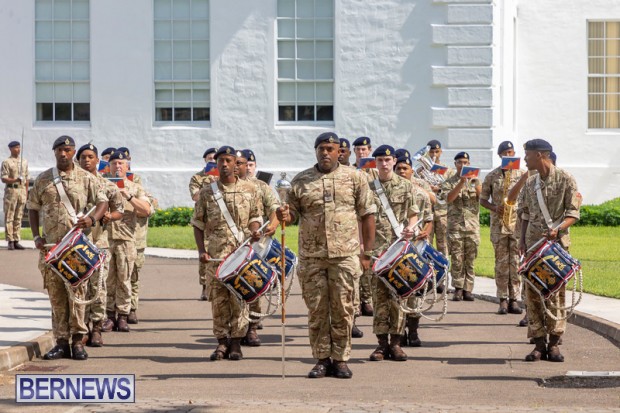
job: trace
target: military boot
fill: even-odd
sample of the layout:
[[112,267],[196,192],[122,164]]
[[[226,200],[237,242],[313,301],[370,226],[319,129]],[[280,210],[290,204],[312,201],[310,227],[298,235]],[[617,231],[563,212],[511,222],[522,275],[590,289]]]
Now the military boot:
[[370,361],[382,361],[388,358],[389,354],[388,335],[386,334],[377,335],[379,345],[370,356]]
[[549,361],[556,362],[564,362],[564,356],[560,352],[559,345],[561,340],[561,336],[554,335],[550,334],[549,337],[549,342],[547,348],[547,356]]
[[541,359],[545,360],[547,357],[547,348],[545,344],[545,337],[538,337],[534,339],[535,347],[530,354],[526,355],[525,360],[530,362],[537,361],[541,360]]
[[401,335],[392,334],[390,337],[390,344],[389,348],[390,354],[391,359],[395,361],[407,361],[407,355],[402,349],[400,345]]
[[420,318],[415,318],[411,317],[407,319],[408,335],[407,333],[408,341],[408,345],[411,347],[421,347],[421,341],[418,335],[418,330]]
[[212,361],[221,360],[225,358],[228,358],[229,346],[228,342],[228,338],[219,338],[218,341],[218,345],[214,351],[210,356],[210,360]]
[[496,314],[505,315],[508,313],[508,303],[506,298],[502,298],[500,299],[499,308]]
[[243,356],[241,348],[241,338],[231,338],[230,346],[229,359],[237,361],[238,360],[242,360]]
[[89,345],[93,347],[101,347],[103,346],[103,342],[101,333],[102,329],[102,320],[94,322],[93,321],[93,325],[90,338]]
[[138,320],[136,310],[131,309],[127,319],[128,324],[138,324]]
[[527,311],[526,311],[524,316],[522,320],[520,320],[518,326],[521,327],[527,327],[529,323],[529,320],[527,315]]
[[510,299],[509,302],[508,308],[508,312],[512,314],[522,314],[522,310],[517,301],[518,300],[512,299]]
[[475,299],[473,293],[470,291],[463,291],[463,301],[475,301]]
[[14,242],[12,241],[8,241],[8,250],[12,250],[16,249],[14,247]]
[[84,337],[82,334],[74,334],[72,337],[72,359],[82,361],[87,360],[88,355],[84,347],[83,341]]
[[453,301],[462,301],[463,299],[463,289],[461,288],[455,288],[455,290],[453,296]]
[[316,364],[308,374],[308,378],[323,378],[327,376],[332,376],[332,363],[330,358],[325,358],[323,359],[319,359]]
[[71,351],[68,340],[62,339],[58,339],[56,345],[42,357],[46,360],[55,360],[63,358],[71,358]]
[[352,329],[352,334],[351,332],[352,338],[362,338],[363,336],[363,332],[357,327],[356,322],[356,318],[358,318],[354,316],[354,319]]
[[118,315],[117,326],[117,331],[122,332],[129,332],[130,328],[128,324],[128,316],[126,315],[120,314]]
[[338,361],[334,360],[332,364],[332,368],[333,376],[337,378],[348,379],[352,378],[352,373],[347,364],[345,361]]
[[362,316],[368,316],[372,317],[374,314],[374,310],[371,304],[366,302],[362,302],[361,305],[360,312]]
[[115,312],[107,312],[107,318],[103,323],[101,331],[104,332],[109,332],[117,329],[117,321]]
[[257,333],[257,323],[252,322],[249,325],[248,331],[247,331],[246,335],[242,341],[242,344],[248,345],[249,346],[256,347],[261,345],[261,341]]
[[19,242],[20,241],[14,241],[13,246],[15,250],[23,250],[26,248],[22,246]]

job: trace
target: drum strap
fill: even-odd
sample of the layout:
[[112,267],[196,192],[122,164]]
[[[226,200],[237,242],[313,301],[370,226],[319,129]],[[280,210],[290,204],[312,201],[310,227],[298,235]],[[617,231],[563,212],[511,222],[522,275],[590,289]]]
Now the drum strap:
[[391,206],[382,185],[378,179],[373,180],[373,187],[374,191],[378,197],[396,236],[396,237],[400,237],[404,227],[402,223],[399,223],[395,216]]
[[540,174],[536,174],[536,185],[535,187],[539,206],[546,222],[548,228],[552,229],[558,226],[563,220],[562,216],[558,221],[554,222],[551,217],[548,209],[545,202],[542,192],[542,187],[540,178]]
[[67,210],[70,216],[72,223],[75,224],[77,223],[77,216],[76,212],[74,208],[71,204],[69,200],[63,185],[62,184],[62,180],[56,167],[52,168],[53,177],[53,181],[56,187],[60,197],[61,202]]
[[217,181],[212,181],[211,186],[214,197],[232,233],[239,243],[243,242],[244,235],[237,227],[224,201],[222,194],[217,185]]

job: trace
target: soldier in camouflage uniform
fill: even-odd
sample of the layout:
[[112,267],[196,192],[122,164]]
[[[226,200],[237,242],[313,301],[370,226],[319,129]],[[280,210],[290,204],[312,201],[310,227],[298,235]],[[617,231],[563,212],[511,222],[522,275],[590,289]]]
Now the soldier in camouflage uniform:
[[[209,185],[201,190],[199,199],[196,203],[191,223],[194,227],[194,235],[198,250],[200,261],[207,264],[207,274],[211,281],[209,292],[213,317],[213,332],[219,344],[209,358],[213,361],[228,357],[232,360],[242,360],[241,341],[246,335],[248,327],[248,306],[241,306],[238,300],[223,283],[216,278],[216,271],[220,262],[211,260],[225,259],[229,254],[237,249],[242,241],[236,238],[214,196],[213,188]],[[248,181],[240,180],[234,173],[236,162],[236,152],[231,146],[221,146],[215,156],[220,176],[217,186],[237,231],[246,236],[252,235],[253,240],[258,240],[261,235],[258,231],[262,221],[263,210],[256,185]],[[208,250],[205,250],[205,237],[207,237]]]
[[[396,160],[394,157],[395,149],[388,145],[381,145],[372,154],[376,161],[377,169],[370,169],[366,176],[373,193],[374,202],[377,209],[375,231],[374,256],[381,256],[398,238],[395,233],[386,211],[377,193],[377,185],[381,186],[396,219],[396,223],[404,226],[401,236],[409,240],[413,236],[419,210],[415,202],[413,185],[410,181],[395,174],[394,169]],[[400,346],[402,333],[404,329],[406,316],[390,292],[389,288],[376,276],[372,276],[372,269],[365,271],[372,280],[374,314],[373,321],[373,332],[377,337],[379,345],[370,356],[370,361],[381,361],[388,358],[397,361],[407,361],[407,356]]]
[[[89,237],[101,251],[105,252],[106,257],[99,270],[94,273],[89,280],[87,299],[91,300],[97,295],[96,299],[93,303],[86,305],[85,314],[85,322],[89,331],[88,345],[95,347],[100,347],[104,344],[101,336],[102,326],[106,316],[106,305],[107,291],[105,282],[107,278],[111,256],[109,252],[109,246],[107,226],[110,221],[122,219],[123,210],[123,202],[118,187],[98,173],[98,150],[93,144],[86,144],[79,149],[76,156],[82,168],[95,176],[99,190],[103,191],[108,201],[108,208],[101,220],[96,222]],[[101,289],[97,288],[101,281]],[[92,321],[92,328],[89,326]]]
[[19,242],[21,238],[20,232],[22,219],[27,196],[29,175],[28,170],[28,163],[25,159],[20,158],[21,148],[20,143],[16,141],[11,141],[8,146],[12,155],[1,164],[1,181],[5,183],[4,198],[4,212],[5,232],[8,243],[8,250],[23,250],[24,248]]
[[[539,175],[529,177],[523,190],[523,203],[521,208],[523,219],[528,221],[527,229],[522,230],[521,237],[523,251],[531,247],[542,238],[557,240],[567,252],[570,246],[569,227],[579,220],[582,199],[573,176],[552,164],[550,157],[553,148],[546,140],[534,139],[525,143],[525,160],[528,170],[537,170]],[[526,302],[529,320],[529,328],[534,339],[535,349],[525,357],[525,361],[536,361],[546,359],[556,362],[563,362],[564,358],[558,346],[560,340],[566,328],[566,320],[556,320],[546,315],[540,295],[532,287],[526,285]],[[565,312],[557,309],[565,306],[565,286],[547,300],[547,308],[558,318],[563,318]],[[548,210],[552,224],[550,228],[546,220],[537,196],[538,189]],[[548,334],[548,346],[544,345]]]
[[474,262],[477,255],[480,238],[479,211],[480,204],[481,182],[476,178],[471,180],[460,177],[462,167],[469,165],[470,159],[469,154],[465,152],[460,152],[455,157],[456,174],[447,179],[442,186],[442,191],[447,194],[448,210],[448,231],[449,249],[451,256],[451,264],[452,284],[455,289],[453,301],[474,301],[473,291],[475,278],[474,267]]
[[[432,243],[434,237],[436,249],[448,258],[449,243],[448,240],[448,204],[446,200],[447,195],[443,190],[441,186],[431,186],[437,198],[437,202],[433,203],[433,214],[434,218],[433,231],[430,236],[430,242]],[[430,148],[428,155],[433,159],[435,163],[445,166],[440,160],[442,152],[442,147],[440,142],[436,140],[430,140],[427,144]],[[450,169],[442,176],[447,180],[455,173],[454,169]]]
[[116,330],[122,332],[129,332],[128,317],[131,307],[131,275],[137,258],[136,241],[137,220],[139,216],[148,216],[151,211],[151,206],[144,190],[141,185],[131,181],[126,177],[129,166],[125,152],[120,148],[109,157],[111,175],[120,179],[116,185],[120,184],[120,193],[123,199],[123,216],[121,220],[111,222],[108,229],[109,235],[111,259],[107,282],[107,301],[106,305],[107,319],[102,327],[103,331]]
[[343,138],[340,138],[340,144],[338,160],[341,165],[347,166],[351,166],[350,163],[351,147],[350,143],[347,139]]
[[[108,207],[106,195],[99,188],[94,177],[74,163],[75,145],[73,138],[61,135],[52,146],[56,160],[56,166],[41,173],[36,179],[28,198],[29,219],[36,248],[40,250],[39,261],[39,268],[43,276],[44,286],[48,291],[52,312],[52,327],[56,345],[43,358],[48,359],[72,358],[78,360],[86,360],[88,356],[83,346],[83,339],[87,331],[84,306],[71,301],[67,292],[65,283],[45,262],[45,257],[48,251],[46,244],[57,244],[72,229],[75,223],[81,229],[89,228],[102,218]],[[77,215],[87,211],[96,204],[95,212],[83,217],[72,216],[62,200],[55,182],[63,187],[70,206]],[[83,300],[86,295],[87,283],[83,283],[73,291],[76,297]],[[40,214],[44,215],[43,224],[43,237],[39,233]],[[70,337],[72,341],[72,348],[68,347]],[[53,178],[57,172],[58,178]]]
[[[309,337],[313,355],[318,361],[307,377],[320,378],[331,374],[339,378],[351,378],[352,374],[346,363],[350,356],[351,346],[351,333],[354,315],[353,300],[354,279],[361,273],[360,261],[364,270],[369,269],[374,241],[374,214],[376,210],[366,179],[360,173],[349,167],[340,166],[338,162],[339,139],[335,133],[327,132],[318,136],[314,146],[318,163],[313,167],[299,173],[292,181],[287,204],[278,209],[278,219],[290,223],[299,217],[299,262],[298,275],[304,300],[308,309]],[[361,217],[362,237],[365,251],[358,259],[360,248],[357,217]]]
[[[506,227],[502,222],[504,211],[504,200],[513,186],[518,182],[523,172],[519,170],[503,170],[500,166],[488,173],[483,182],[480,202],[482,206],[490,210],[490,234],[495,253],[495,279],[497,290],[497,296],[500,302],[497,314],[505,314],[509,312],[515,314],[521,314],[522,310],[518,304],[521,286],[521,278],[517,271],[519,263],[518,243],[516,225],[516,204],[511,227]],[[498,154],[500,158],[507,157],[514,157],[515,153],[513,144],[509,141],[503,141],[498,148]],[[506,180],[508,180],[508,187],[504,187]]]

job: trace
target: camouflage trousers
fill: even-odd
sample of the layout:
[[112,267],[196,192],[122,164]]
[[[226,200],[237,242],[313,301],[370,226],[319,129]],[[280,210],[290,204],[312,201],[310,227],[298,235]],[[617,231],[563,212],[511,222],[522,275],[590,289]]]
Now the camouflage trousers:
[[435,215],[433,223],[432,231],[429,236],[429,242],[432,246],[433,242],[433,238],[435,241],[435,248],[445,256],[448,257],[448,252],[449,246],[447,226],[447,215],[439,216]]
[[396,335],[401,334],[405,326],[406,314],[400,308],[399,304],[390,292],[390,289],[376,276],[372,276],[373,288],[373,305],[374,309],[373,322],[373,332],[375,335],[390,334]]
[[18,195],[17,192],[9,195],[5,194],[3,205],[4,210],[5,236],[7,241],[20,241],[21,237],[20,233],[25,201],[22,201],[23,197]]
[[448,237],[449,243],[449,249],[451,256],[451,264],[452,286],[455,288],[460,288],[470,292],[473,291],[475,277],[474,266],[474,262],[478,252],[478,246],[480,242],[480,238],[479,233],[464,233],[459,231],[455,231],[450,233]]
[[213,330],[214,336],[218,339],[230,337],[231,338],[241,338],[245,337],[248,327],[248,306],[240,303],[236,296],[225,286],[226,285],[213,277],[217,268],[217,263],[208,263],[207,268],[210,280],[210,297],[213,319]]
[[[262,313],[263,309],[262,301],[263,299],[264,298],[260,297],[259,298],[249,305],[249,311],[251,311],[257,313]],[[256,317],[250,317],[250,319],[254,321],[252,322],[257,322],[261,320],[254,318]]]
[[519,257],[518,246],[518,242],[514,235],[496,233],[491,235],[491,239],[495,253],[495,279],[497,290],[497,298],[502,299],[520,300],[520,295],[521,286],[521,277],[518,273]]
[[[567,323],[565,319],[557,321],[548,316],[544,310],[542,297],[530,286],[526,284],[525,291],[525,300],[527,308],[527,315],[529,320],[528,329],[528,336],[536,338],[544,337],[548,334],[560,336],[565,332]],[[557,293],[545,301],[546,306],[555,317],[565,317],[565,311],[556,309],[565,306],[565,287],[562,287]]]
[[[63,340],[70,341],[71,336],[75,334],[87,334],[87,328],[84,320],[85,314],[85,306],[76,304],[75,302],[71,301],[67,292],[65,282],[45,264],[45,255],[47,251],[41,250],[39,256],[39,262],[38,266],[43,277],[44,287],[48,292],[52,314],[52,330],[55,340]],[[74,289],[74,293],[77,298],[85,299],[87,287],[83,282],[78,288]]]
[[314,359],[321,359],[330,357],[337,361],[346,361],[350,358],[351,348],[351,334],[354,316],[354,309],[353,304],[354,298],[355,280],[362,273],[358,256],[336,258],[299,258],[298,278],[301,286],[303,299],[308,309],[308,319],[309,339]]
[[135,241],[113,240],[110,246],[111,259],[107,282],[107,297],[106,310],[110,313],[116,312],[121,315],[128,315],[131,308],[131,276],[137,256],[137,251],[135,245]]
[[371,303],[373,297],[372,284],[372,271],[368,271],[363,273],[359,278],[359,296],[360,302],[367,303]]
[[100,279],[103,279],[102,285],[97,298],[93,303],[86,305],[85,314],[85,321],[87,325],[90,321],[94,322],[103,321],[106,316],[106,309],[107,291],[106,282],[109,270],[109,266],[111,258],[110,252],[106,249],[101,249],[106,252],[106,257],[99,270],[92,275],[88,282],[87,299],[89,300],[95,297]]
[[137,310],[139,303],[139,289],[140,285],[139,278],[139,274],[144,264],[145,260],[144,251],[146,249],[142,248],[137,250],[137,255],[133,270],[131,274],[131,310]]
[[[414,293],[414,294],[409,295],[411,296],[407,299],[407,306],[410,308],[416,308],[416,307],[421,305],[422,297],[419,296]],[[405,322],[407,319],[414,318],[421,318],[421,314],[419,313],[408,313],[407,315],[406,313]],[[432,291],[427,294],[427,296],[433,293],[432,292]],[[404,328],[406,324],[405,324],[402,331],[404,332]]]

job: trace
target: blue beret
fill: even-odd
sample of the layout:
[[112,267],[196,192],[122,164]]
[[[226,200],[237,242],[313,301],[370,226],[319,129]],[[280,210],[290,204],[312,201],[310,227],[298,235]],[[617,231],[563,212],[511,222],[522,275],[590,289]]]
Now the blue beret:
[[397,159],[396,164],[403,163],[407,163],[405,164],[411,165],[411,161],[410,157],[406,156],[399,156]]
[[405,156],[404,157],[410,158],[410,152],[407,150],[403,148],[402,148],[395,150],[395,156],[398,158]]
[[552,151],[549,156],[553,164],[555,165],[557,160],[557,156],[555,152]]
[[127,160],[127,156],[123,151],[115,150],[111,155],[109,159],[109,162],[112,162],[114,160]]
[[251,149],[244,149],[243,152],[247,155],[245,156],[247,160],[252,162],[256,162],[256,157],[254,153]]
[[527,141],[524,146],[525,151],[526,150],[543,151],[553,151],[551,144],[545,140],[541,139],[533,139],[528,141]]
[[247,149],[243,149],[245,150],[237,150],[236,153],[236,157],[246,158],[244,159],[249,160],[250,160],[250,153],[251,151]]
[[350,149],[351,146],[349,140],[348,140],[344,138],[340,138],[340,147],[342,148],[346,148]]
[[320,134],[316,139],[314,145],[315,150],[320,144],[325,142],[330,143],[335,143],[339,145],[340,144],[340,140],[338,136],[335,133],[331,132],[327,132]]
[[20,146],[20,142],[16,141],[11,141],[8,145],[9,148],[12,148],[16,146]]
[[442,148],[441,143],[437,140],[430,140],[427,144],[430,148],[431,149],[440,149]]
[[368,137],[359,137],[353,142],[353,146],[358,146],[371,145],[371,139]]
[[123,152],[126,157],[128,157],[130,156],[130,152],[128,148],[124,147],[120,147],[116,149],[115,152]]
[[58,137],[55,141],[54,141],[52,149],[54,150],[59,147],[64,145],[71,146],[75,147],[75,142],[73,138],[69,136],[65,135]]
[[470,158],[469,154],[466,152],[458,152],[454,158],[455,161],[461,159],[465,159],[469,160]]
[[204,158],[208,155],[212,153],[216,153],[218,148],[212,147],[210,148],[209,148],[204,152],[203,157]]
[[514,149],[514,145],[509,141],[504,141],[499,145],[498,150],[498,155],[510,149]]
[[373,157],[386,156],[390,156],[394,157],[395,155],[395,151],[393,147],[389,145],[380,145],[372,154]]
[[112,147],[109,147],[102,151],[101,155],[104,156],[110,154],[112,154],[116,149]]
[[214,159],[216,159],[221,155],[231,155],[237,157],[235,149],[230,146],[225,146],[218,147],[218,150],[216,151]]
[[79,149],[77,152],[77,158],[79,159],[80,156],[83,151],[88,150],[93,151],[97,156],[98,154],[98,150],[95,145],[90,144],[86,144],[79,148]]

